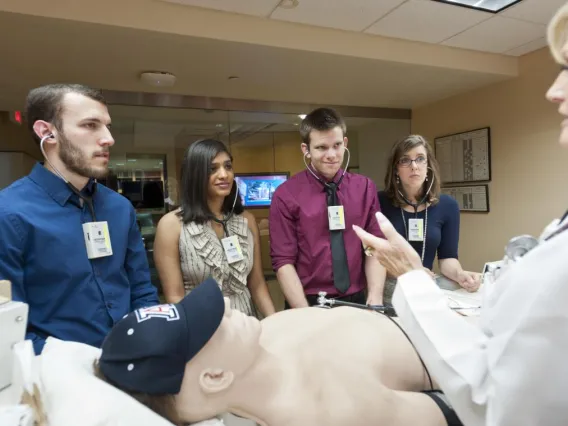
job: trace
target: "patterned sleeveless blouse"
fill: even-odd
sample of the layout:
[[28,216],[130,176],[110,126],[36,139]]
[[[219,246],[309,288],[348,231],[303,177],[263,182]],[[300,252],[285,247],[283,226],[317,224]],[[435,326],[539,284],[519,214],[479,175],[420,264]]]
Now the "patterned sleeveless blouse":
[[253,235],[249,228],[247,219],[240,215],[234,215],[227,223],[227,230],[230,236],[237,236],[245,259],[231,264],[227,261],[221,241],[209,223],[200,225],[193,222],[182,225],[179,243],[180,261],[184,287],[187,294],[200,283],[211,276],[219,283],[223,295],[230,299],[231,307],[248,315],[258,317],[258,312],[252,301],[251,294],[247,285],[247,277],[252,269],[254,256],[254,240]]

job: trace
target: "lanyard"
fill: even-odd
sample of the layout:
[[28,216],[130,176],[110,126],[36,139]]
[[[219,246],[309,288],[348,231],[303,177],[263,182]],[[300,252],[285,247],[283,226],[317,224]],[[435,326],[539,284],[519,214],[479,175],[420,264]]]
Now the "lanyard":
[[[428,215],[427,213],[428,209],[428,205],[425,210],[425,218],[424,233],[422,242],[423,242],[422,246],[422,250],[421,259],[423,265],[424,263],[425,251],[426,243],[427,231]],[[406,239],[410,242],[408,229],[406,223],[406,219],[404,213],[404,211],[401,207],[401,213],[403,222],[405,229]]]

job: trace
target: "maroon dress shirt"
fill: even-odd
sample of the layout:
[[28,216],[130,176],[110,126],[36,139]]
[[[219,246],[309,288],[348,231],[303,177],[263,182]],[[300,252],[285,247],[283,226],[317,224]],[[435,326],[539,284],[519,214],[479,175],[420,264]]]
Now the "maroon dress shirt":
[[[337,191],[339,202],[344,206],[345,222],[344,239],[351,285],[345,294],[340,294],[333,284],[332,259],[325,187],[307,169],[297,174],[277,188],[272,199],[269,217],[270,241],[270,252],[274,271],[288,264],[294,265],[306,295],[316,295],[320,291],[325,291],[331,297],[351,295],[365,289],[367,284],[364,270],[365,258],[361,241],[352,229],[353,223],[379,237],[384,238],[374,215],[380,210],[375,184],[367,177],[357,174],[346,173]],[[340,170],[333,181],[338,182],[344,170]],[[324,177],[318,175],[323,182]]]

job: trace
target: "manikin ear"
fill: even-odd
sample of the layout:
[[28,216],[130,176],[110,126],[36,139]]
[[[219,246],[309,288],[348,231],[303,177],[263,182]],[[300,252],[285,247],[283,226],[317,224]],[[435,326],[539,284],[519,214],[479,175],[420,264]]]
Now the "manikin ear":
[[309,148],[307,144],[303,143],[302,142],[301,147],[302,153],[308,158],[312,157],[311,156],[309,153]]
[[55,135],[56,131],[54,126],[50,123],[43,120],[38,120],[34,122],[33,129],[36,135],[41,139],[47,136],[52,136],[46,139],[44,143],[50,143],[52,144],[56,143]]
[[232,384],[234,380],[234,374],[229,371],[225,371],[221,369],[215,369],[209,368],[202,372],[199,378],[199,384],[204,393],[209,394],[213,394],[218,393],[224,391],[229,388]]

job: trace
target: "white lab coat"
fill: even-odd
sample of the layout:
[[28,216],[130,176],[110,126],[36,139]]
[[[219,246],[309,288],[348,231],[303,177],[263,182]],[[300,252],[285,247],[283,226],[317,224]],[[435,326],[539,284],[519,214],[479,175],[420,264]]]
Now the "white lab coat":
[[474,324],[448,308],[447,299],[431,278],[422,270],[412,271],[400,277],[393,299],[400,321],[432,375],[437,381],[465,426],[568,426],[568,229],[545,241],[544,236],[560,225],[557,221],[547,228],[538,246],[504,270],[495,282],[484,285],[486,291],[478,325]]

